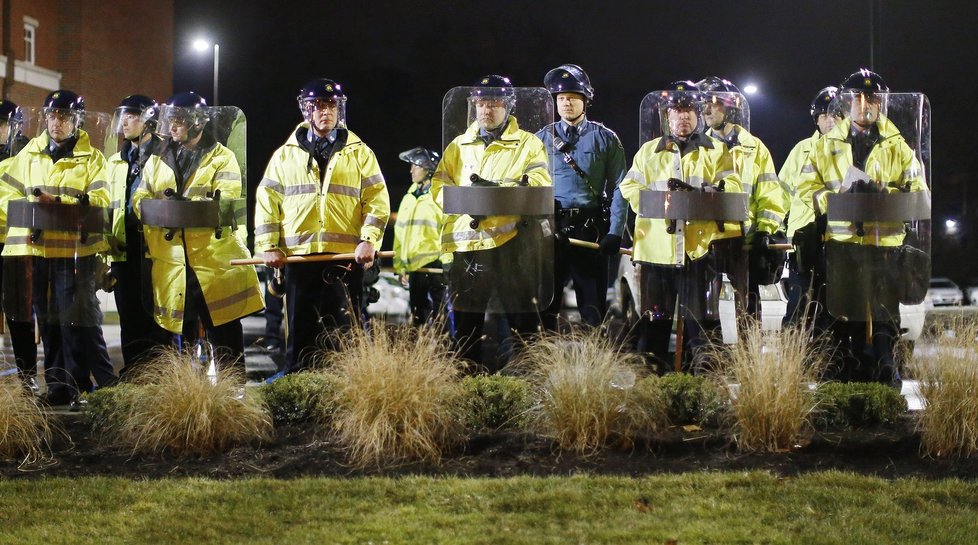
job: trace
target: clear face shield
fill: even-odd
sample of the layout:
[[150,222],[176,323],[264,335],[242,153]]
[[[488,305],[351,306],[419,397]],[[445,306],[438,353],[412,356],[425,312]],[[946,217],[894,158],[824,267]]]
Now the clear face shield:
[[141,112],[137,110],[124,108],[118,108],[114,111],[110,124],[110,131],[115,134],[120,142],[127,140],[134,141],[141,139],[142,136],[156,132],[158,124],[156,120],[156,116],[157,112],[155,108],[148,108]]
[[734,124],[742,126],[749,131],[749,108],[746,98],[739,93],[721,92],[711,92],[705,94],[702,106],[703,124],[707,129],[722,130],[725,124]]
[[493,96],[493,93],[487,93],[488,96],[473,96],[468,98],[467,124],[478,123],[480,130],[484,130],[489,132],[496,131],[505,125],[515,105],[515,97]]
[[685,138],[696,132],[701,132],[705,127],[702,110],[702,94],[696,91],[678,91],[664,90],[651,92],[644,98],[640,107],[640,144],[665,136],[675,136],[681,138]]
[[880,116],[887,117],[889,93],[870,93],[850,91],[839,91],[832,108],[845,118],[849,118],[855,124],[861,127],[867,128],[878,123]]
[[540,87],[491,88],[475,87],[455,87],[448,91],[443,100],[443,138],[442,149],[446,148],[453,139],[475,125],[480,129],[494,131],[507,126],[511,118],[516,118],[520,129],[530,132],[536,132],[554,121],[554,105],[552,97],[547,89]]
[[174,141],[183,144],[190,142],[202,133],[210,118],[209,112],[210,108],[191,108],[162,105],[160,113],[160,121],[157,131],[159,135],[165,138],[170,138]]
[[41,112],[44,129],[54,141],[60,142],[77,135],[77,130],[82,128],[84,119],[84,112],[76,110],[53,108],[43,108]]
[[311,128],[321,135],[325,135],[337,128],[347,128],[346,117],[346,97],[332,97],[330,98],[320,98],[306,99],[299,101],[299,108],[304,120],[309,123]]

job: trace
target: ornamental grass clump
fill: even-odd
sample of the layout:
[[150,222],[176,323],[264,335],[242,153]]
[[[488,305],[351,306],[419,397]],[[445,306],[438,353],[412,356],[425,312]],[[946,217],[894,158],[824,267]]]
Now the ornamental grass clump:
[[972,458],[978,451],[978,322],[961,319],[956,319],[930,332],[930,340],[935,348],[934,355],[917,358],[912,364],[913,374],[919,382],[919,390],[924,406],[918,418],[917,428],[921,436],[921,449],[927,455],[939,457]]
[[117,396],[116,414],[108,415],[103,419],[112,426],[105,439],[134,453],[151,454],[199,455],[225,452],[233,446],[268,439],[272,428],[271,418],[263,404],[246,389],[240,372],[218,363],[217,376],[208,376],[192,354],[166,348],[156,353],[134,379],[135,385],[123,396]]
[[824,370],[830,355],[824,342],[810,340],[810,331],[802,327],[791,327],[776,331],[763,331],[759,321],[748,319],[739,324],[738,342],[734,345],[715,347],[715,372],[722,385],[731,385],[723,390],[730,394],[733,437],[739,448],[750,451],[780,451],[793,447],[805,429],[811,429],[813,413],[816,403],[812,387]]
[[530,342],[515,365],[516,372],[523,374],[532,385],[538,402],[531,412],[531,425],[543,435],[554,439],[561,449],[587,454],[594,453],[603,447],[613,444],[629,448],[640,438],[648,438],[666,425],[666,408],[657,381],[641,381],[648,374],[641,357],[613,345],[601,328],[564,334],[545,333]]
[[445,454],[460,445],[465,437],[464,420],[467,412],[461,382],[462,363],[452,351],[442,328],[435,324],[416,328],[408,326],[389,326],[375,319],[368,331],[358,327],[334,336],[338,351],[321,353],[324,370],[334,390],[332,413],[326,423],[345,450],[351,463],[359,467],[413,461],[439,462]]
[[44,461],[49,455],[54,429],[47,416],[35,401],[33,393],[25,389],[17,375],[0,377],[0,460],[7,461],[19,460],[22,465],[30,465]]

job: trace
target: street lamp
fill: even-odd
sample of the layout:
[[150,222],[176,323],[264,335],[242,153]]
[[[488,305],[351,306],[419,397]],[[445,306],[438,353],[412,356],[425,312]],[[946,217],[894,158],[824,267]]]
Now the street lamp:
[[959,225],[957,221],[950,218],[945,220],[945,230],[948,235],[955,235],[959,233]]
[[[213,45],[213,59],[214,63],[213,70],[213,106],[219,105],[218,98],[218,91],[219,87],[218,83],[219,67],[219,44],[215,42]],[[193,48],[199,52],[205,52],[210,48],[210,44],[206,40],[198,38],[193,43]]]
[[758,86],[756,84],[752,83],[748,83],[744,88],[744,93],[748,95],[752,95],[758,92],[759,90]]

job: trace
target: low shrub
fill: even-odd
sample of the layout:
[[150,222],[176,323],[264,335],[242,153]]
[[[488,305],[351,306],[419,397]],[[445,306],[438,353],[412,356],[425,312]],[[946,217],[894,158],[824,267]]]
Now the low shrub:
[[907,413],[908,407],[905,398],[895,389],[886,385],[875,383],[845,383],[831,382],[818,385],[815,395],[817,407],[814,423],[817,429],[850,429],[891,424],[896,422]]
[[333,401],[333,385],[327,375],[317,372],[301,372],[287,375],[271,384],[260,387],[260,394],[275,425],[297,424],[313,419],[323,419],[328,420],[335,408]]
[[354,465],[363,466],[419,460],[437,463],[445,453],[461,444],[465,436],[464,422],[466,410],[461,378],[462,363],[452,350],[439,325],[389,327],[381,321],[374,321],[369,332],[358,327],[336,335],[334,341],[338,351],[321,353],[325,373],[334,389],[335,410],[328,425]]
[[8,461],[19,460],[22,465],[29,465],[41,462],[49,456],[51,443],[55,429],[48,418],[35,401],[33,393],[24,388],[20,378],[15,375],[0,377],[0,460]]
[[140,395],[138,391],[140,387],[128,382],[119,382],[113,386],[105,388],[100,388],[94,392],[83,394],[83,399],[87,401],[84,406],[82,415],[87,425],[97,434],[110,433],[121,426],[122,412],[119,408],[129,403],[130,396]]
[[715,426],[720,425],[727,406],[726,395],[720,390],[715,382],[706,377],[680,373],[670,373],[658,378],[669,421],[675,425],[691,424]]
[[462,385],[469,412],[466,417],[466,428],[472,431],[491,431],[503,429],[525,429],[529,421],[529,412],[533,406],[532,391],[530,384],[521,378],[501,375],[480,375],[463,378]]
[[530,342],[514,366],[517,372],[523,373],[532,385],[538,403],[531,412],[531,425],[542,434],[553,438],[562,449],[588,454],[612,443],[626,446],[634,443],[637,438],[650,436],[666,425],[665,409],[655,381],[645,382],[642,388],[635,387],[647,373],[642,357],[614,346],[600,328],[561,335],[546,333]]

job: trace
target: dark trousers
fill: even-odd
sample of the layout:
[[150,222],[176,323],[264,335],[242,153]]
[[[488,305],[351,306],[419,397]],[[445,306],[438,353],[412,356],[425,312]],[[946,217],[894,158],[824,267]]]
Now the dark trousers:
[[792,326],[803,322],[810,326],[813,322],[815,315],[815,306],[811,301],[813,274],[812,270],[802,270],[796,259],[788,259],[789,272],[786,291],[787,297],[786,313],[782,321],[782,327]]
[[[275,280],[273,269],[266,269],[270,277],[266,279],[265,302],[265,309],[264,314],[266,321],[264,333],[265,345],[276,344],[281,345],[281,329],[284,316],[284,299],[283,301],[285,287],[284,278],[284,269],[282,272],[282,282]],[[273,293],[273,284],[275,293]]]
[[[37,344],[35,343],[34,324],[32,320],[27,320],[25,315],[23,320],[15,320],[16,316],[7,311],[6,316],[6,322],[10,336],[17,368],[23,378],[32,378],[36,376],[37,366]],[[10,272],[16,275],[24,275],[23,267],[16,267],[16,263],[25,263],[14,258],[10,260],[16,270]],[[4,260],[0,265],[0,287],[4,286],[3,275],[8,260]],[[0,254],[5,246],[0,243]]]
[[226,323],[215,326],[209,313],[199,280],[192,268],[188,266],[186,270],[186,291],[182,337],[184,350],[200,338],[200,330],[203,329],[206,339],[212,346],[219,361],[243,372],[245,371],[243,330],[240,319],[234,319]]
[[142,257],[131,251],[126,261],[112,263],[111,267],[116,283],[113,293],[119,315],[121,346],[124,366],[120,374],[125,379],[152,355],[153,350],[172,343],[172,335],[157,324],[150,311],[152,303],[152,289],[149,283],[149,273],[147,265]]
[[44,347],[45,380],[48,386],[49,397],[67,399],[92,388],[91,375],[100,388],[110,386],[117,381],[106,347],[101,328],[101,313],[95,294],[96,255],[79,258],[33,258],[34,289],[34,311],[39,323]]
[[322,348],[335,351],[338,347],[333,337],[324,333],[332,334],[353,327],[359,309],[363,291],[363,271],[362,266],[348,262],[333,263],[327,262],[292,263],[286,266],[286,307],[289,331],[284,372],[294,372],[307,367],[316,350]]
[[[599,326],[603,320],[607,309],[608,265],[608,257],[596,250],[559,243],[555,246],[554,279],[554,295],[552,303],[544,312],[542,317],[544,329],[556,332],[563,301],[563,291],[568,281],[572,281],[582,322],[591,326]],[[601,219],[601,208],[593,209],[576,209],[572,211],[558,211],[556,221],[557,229],[566,237],[593,242],[599,242],[606,232]]]
[[[410,272],[409,277],[409,294],[413,326],[419,326],[429,322],[440,312],[445,308],[446,294],[446,287],[441,274],[437,274],[421,272]],[[440,261],[429,265],[435,267],[440,266]]]

